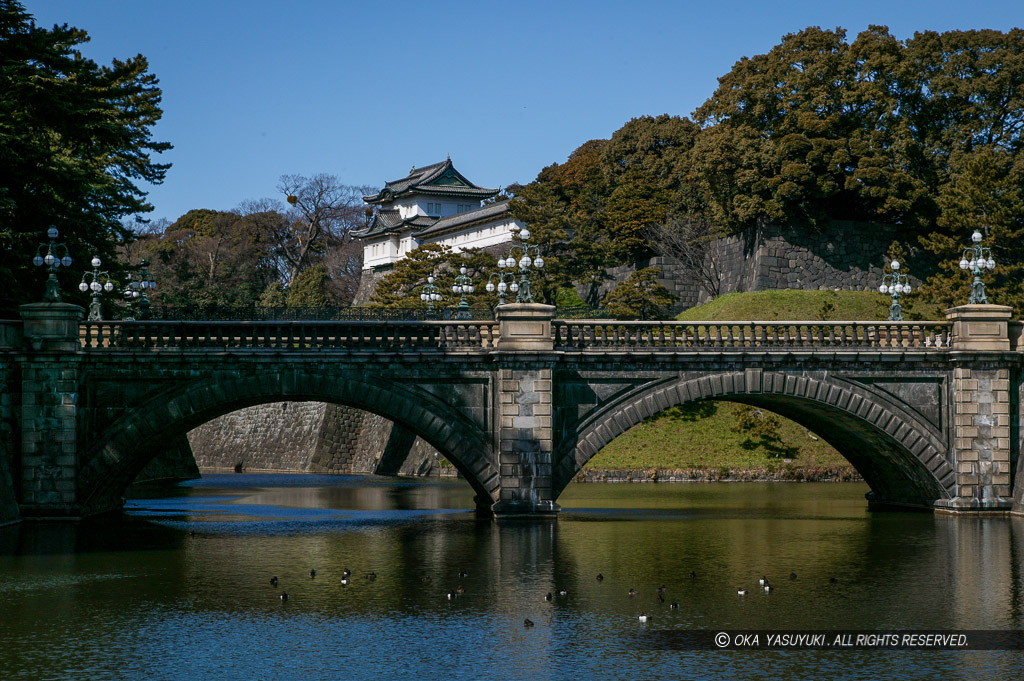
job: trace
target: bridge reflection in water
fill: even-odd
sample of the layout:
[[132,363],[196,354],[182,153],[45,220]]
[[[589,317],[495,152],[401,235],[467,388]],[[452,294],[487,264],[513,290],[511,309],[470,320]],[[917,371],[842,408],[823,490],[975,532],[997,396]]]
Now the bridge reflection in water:
[[1021,418],[1021,325],[1010,321],[1010,307],[973,305],[951,309],[946,322],[620,322],[553,319],[553,307],[529,304],[502,305],[494,322],[81,322],[81,308],[57,303],[23,306],[23,321],[0,324],[0,362],[6,419],[17,426],[5,434],[15,454],[10,489],[22,517],[80,517],[118,508],[125,488],[160,449],[195,426],[242,407],[277,401],[322,401],[359,408],[387,418],[427,441],[455,466],[474,491],[478,511],[501,516],[554,514],[564,488],[601,447],[642,420],[674,405],[706,399],[725,399],[769,408],[817,433],[851,461],[871,487],[873,505],[926,508],[955,513],[1024,513],[1024,498],[1014,503],[1015,477],[1020,478],[1018,424]]
[[[424,679],[452,678],[453,666],[502,678],[696,678],[725,663],[740,677],[771,670],[777,678],[799,678],[809,665],[828,665],[830,678],[980,678],[1015,678],[1020,653],[869,652],[727,657],[716,651],[674,651],[645,644],[647,632],[704,629],[1019,629],[1024,626],[1024,524],[1019,519],[866,512],[860,484],[788,484],[572,485],[565,491],[560,522],[495,524],[474,516],[472,493],[465,485],[332,476],[227,476],[214,476],[164,496],[129,501],[127,518],[74,524],[26,524],[0,529],[0,665],[11,678],[77,677],[84,678],[390,678],[405,669]],[[777,587],[769,596],[756,591],[756,581],[765,574]],[[650,612],[652,622],[638,628],[637,613]],[[343,568],[353,571],[349,586],[339,584]],[[746,598],[735,595],[741,585],[752,591]],[[284,605],[277,597],[283,588],[291,597]],[[448,599],[461,583],[464,593]]]

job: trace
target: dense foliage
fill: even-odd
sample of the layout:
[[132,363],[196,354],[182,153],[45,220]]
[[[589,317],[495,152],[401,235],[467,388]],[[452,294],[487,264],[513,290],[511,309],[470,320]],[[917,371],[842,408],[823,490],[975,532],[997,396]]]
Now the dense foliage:
[[233,212],[193,209],[168,226],[148,229],[124,259],[134,263],[145,257],[151,263],[150,270],[160,284],[152,298],[157,305],[213,307],[284,306],[317,307],[350,305],[357,289],[362,265],[362,245],[352,237],[352,232],[366,223],[360,197],[365,188],[344,185],[334,176],[319,174],[309,178],[296,175],[282,176],[279,188],[286,201],[267,199],[246,202]]
[[369,306],[394,309],[411,309],[426,308],[429,304],[420,298],[429,277],[434,276],[434,283],[443,299],[433,304],[435,309],[453,308],[459,304],[462,296],[451,291],[461,267],[466,267],[466,274],[473,279],[474,292],[467,295],[467,302],[471,307],[492,306],[497,303],[496,297],[485,292],[487,272],[495,270],[495,257],[478,249],[469,249],[460,253],[453,252],[451,248],[437,244],[424,244],[394,264],[394,268],[379,281],[369,302]]
[[46,29],[37,27],[18,0],[0,0],[0,241],[0,277],[5,283],[0,302],[0,314],[11,315],[19,303],[42,300],[44,273],[30,263],[49,226],[57,226],[75,261],[70,271],[60,276],[67,299],[83,303],[76,286],[93,255],[99,255],[111,269],[117,270],[115,252],[117,243],[129,236],[121,218],[142,214],[152,210],[139,183],[161,183],[169,166],[153,162],[151,155],[171,148],[169,144],[152,140],[151,130],[162,115],[157,77],[149,73],[147,60],[141,55],[103,67],[82,57],[77,47],[89,39],[85,31],[65,25]]
[[1021,270],[1024,259],[1024,167],[1020,158],[1024,120],[1024,30],[926,31],[900,42],[885,27],[873,26],[849,42],[844,31],[813,27],[786,36],[769,53],[739,60],[691,119],[668,116],[634,118],[608,140],[587,141],[563,163],[545,167],[533,183],[514,187],[513,214],[527,222],[536,235],[557,242],[550,272],[557,279],[593,282],[593,296],[606,268],[651,254],[646,236],[657,225],[711,223],[720,235],[771,223],[803,224],[811,229],[836,220],[902,225],[907,246],[921,245],[945,261],[923,292],[949,304],[962,298],[968,279],[948,267],[975,227],[984,227],[995,240],[995,257],[999,264],[992,297],[1007,304],[1024,305]]

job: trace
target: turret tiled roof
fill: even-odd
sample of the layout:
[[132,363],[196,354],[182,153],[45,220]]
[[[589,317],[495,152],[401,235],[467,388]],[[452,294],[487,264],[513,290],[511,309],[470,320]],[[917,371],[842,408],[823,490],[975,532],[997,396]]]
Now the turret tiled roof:
[[510,203],[506,200],[483,206],[473,210],[459,213],[438,220],[428,227],[414,233],[416,239],[433,238],[450,231],[456,231],[476,222],[492,220],[501,216],[508,211]]
[[365,202],[373,204],[382,204],[390,202],[403,195],[417,193],[465,198],[469,197],[481,200],[497,195],[498,190],[480,187],[470,182],[454,168],[449,158],[442,162],[429,165],[418,169],[414,167],[406,177],[385,183],[385,187],[375,194],[363,196]]
[[410,232],[418,239],[433,238],[452,231],[456,231],[476,222],[493,220],[507,212],[510,203],[506,200],[480,207],[476,209],[459,213],[440,219],[419,214],[403,219],[397,209],[386,209],[378,211],[370,225],[365,229],[353,232],[353,236],[359,238],[367,238],[389,233],[398,233],[402,234]]

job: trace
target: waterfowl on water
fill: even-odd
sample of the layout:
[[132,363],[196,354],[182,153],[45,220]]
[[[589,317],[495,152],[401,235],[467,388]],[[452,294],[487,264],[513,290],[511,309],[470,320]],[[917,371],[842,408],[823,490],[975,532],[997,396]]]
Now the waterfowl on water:
[[666,592],[667,589],[665,585],[664,584],[657,588],[659,593],[663,593]]
[[534,622],[527,618],[528,619],[524,619],[524,627],[532,627],[534,626]]
[[344,577],[340,580],[340,584],[343,586],[347,586],[349,584],[349,580],[345,577]]
[[739,596],[743,596],[747,595],[747,590],[743,588],[741,588],[736,591]]
[[553,600],[553,596],[551,592],[548,592],[545,596],[545,600],[547,601],[551,601]]
[[691,580],[695,579],[696,577],[696,572],[691,570],[690,575]]
[[790,581],[791,580],[795,580],[797,579],[797,575],[795,572],[791,572],[789,576]]
[[674,609],[678,609],[680,607],[678,602],[677,601],[673,601],[670,605],[670,608]]
[[316,574],[316,570],[314,569],[310,569],[309,574],[311,578],[315,578]]
[[596,577],[596,580],[599,581],[603,581],[604,577],[603,575],[604,574],[598,573]]
[[424,583],[430,583],[433,579],[429,576],[422,576],[421,578],[421,582]]
[[830,585],[831,584],[837,584],[838,582],[837,578],[833,576],[829,578]]
[[269,581],[270,584],[276,586],[278,583],[278,579],[276,576],[272,576]]
[[637,595],[637,591],[633,588],[631,588],[630,590],[629,588],[628,595],[631,596],[635,596]]
[[375,572],[371,572],[367,574],[366,574],[365,578],[370,581],[374,581],[377,577],[376,573]]
[[646,613],[641,613],[638,617],[639,622],[647,622],[649,617]]
[[665,601],[665,599],[663,595],[659,593],[658,596],[658,601],[663,604]]
[[774,589],[770,584],[766,584],[765,586],[764,584],[764,592],[767,593],[771,593]]
[[760,586],[764,586],[768,584],[768,580],[767,578],[763,576],[763,577],[759,579],[759,584]]
[[454,592],[448,592],[447,595],[447,599],[450,600],[454,600],[457,596],[458,595]]
[[347,577],[351,576],[351,572],[348,568],[344,568],[342,572],[343,576]]
[[289,598],[287,592],[282,592],[280,595],[280,600],[283,602],[288,600]]
[[461,595],[465,593],[465,589],[464,586],[460,585],[455,590],[457,594]]
[[468,577],[469,572],[465,570],[461,570],[459,574],[459,577],[463,579],[467,577]]
[[567,596],[567,590],[563,588],[559,590],[558,594],[560,597],[564,597]]

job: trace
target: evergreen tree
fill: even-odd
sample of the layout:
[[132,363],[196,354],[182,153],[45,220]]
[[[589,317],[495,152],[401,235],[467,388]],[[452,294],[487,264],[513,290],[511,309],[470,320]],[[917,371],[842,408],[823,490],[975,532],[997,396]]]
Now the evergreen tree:
[[18,0],[0,0],[0,143],[0,275],[8,284],[0,303],[0,314],[16,314],[17,304],[41,300],[45,273],[30,263],[49,226],[57,226],[75,261],[69,273],[60,275],[68,300],[86,302],[74,286],[93,255],[99,255],[110,270],[117,271],[115,253],[118,242],[133,237],[121,222],[124,216],[140,215],[152,210],[139,183],[161,183],[170,165],[154,163],[150,155],[170,149],[171,144],[152,141],[151,130],[161,116],[161,91],[142,54],[104,67],[82,57],[77,47],[89,39],[85,31],[65,25],[44,29],[37,26]]
[[664,318],[676,297],[657,281],[661,273],[659,269],[650,267],[637,270],[605,296],[602,302],[609,313],[620,319],[635,319],[646,320]]

